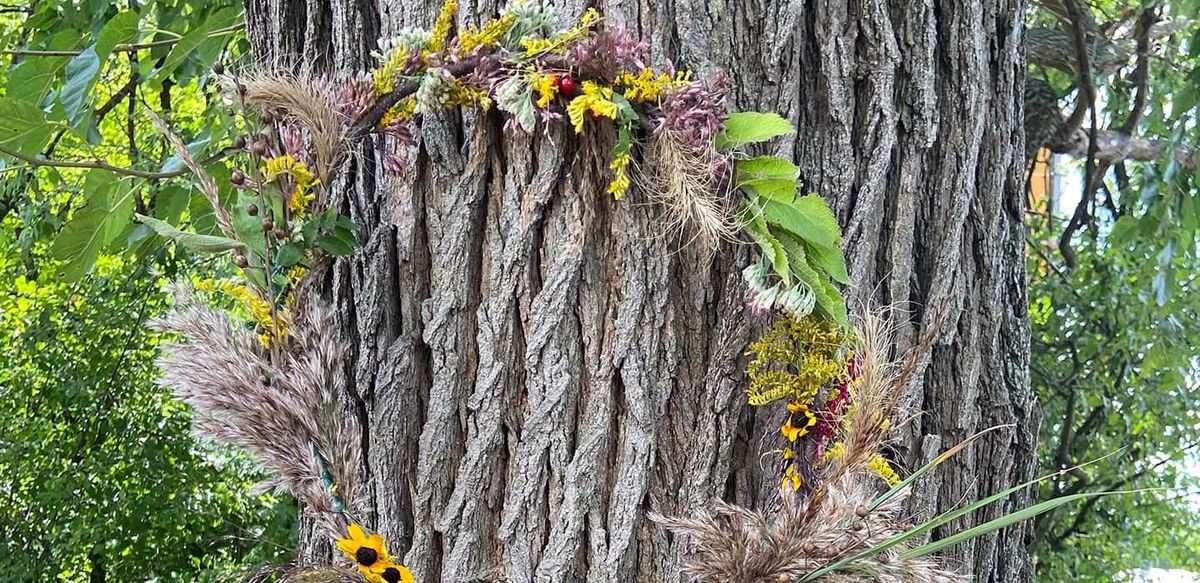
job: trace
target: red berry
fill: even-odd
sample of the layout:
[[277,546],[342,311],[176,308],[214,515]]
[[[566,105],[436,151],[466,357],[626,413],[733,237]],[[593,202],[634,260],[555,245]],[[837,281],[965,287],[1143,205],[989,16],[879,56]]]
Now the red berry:
[[559,91],[568,96],[574,95],[578,88],[576,80],[571,75],[563,75],[556,78]]

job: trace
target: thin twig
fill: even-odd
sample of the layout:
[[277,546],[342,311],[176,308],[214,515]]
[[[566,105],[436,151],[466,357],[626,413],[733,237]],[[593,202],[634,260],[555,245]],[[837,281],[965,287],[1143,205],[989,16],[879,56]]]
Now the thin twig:
[[[0,50],[0,54],[15,56],[46,57],[72,57],[83,53],[85,49],[49,50],[19,49]],[[183,37],[171,39],[134,44],[118,44],[111,50],[115,52],[133,52],[177,44]],[[238,23],[229,27],[215,30],[210,32],[207,37],[212,38],[238,32],[244,28],[244,23]]]
[[[185,167],[170,171],[150,171],[118,166],[99,160],[86,161],[82,160],[53,160],[38,157],[0,146],[0,154],[24,161],[35,167],[76,168],[105,170],[119,175],[143,178],[153,180],[159,180],[173,178],[188,174],[191,170]],[[227,156],[238,152],[237,148],[226,148],[200,161],[205,165],[220,160]]]

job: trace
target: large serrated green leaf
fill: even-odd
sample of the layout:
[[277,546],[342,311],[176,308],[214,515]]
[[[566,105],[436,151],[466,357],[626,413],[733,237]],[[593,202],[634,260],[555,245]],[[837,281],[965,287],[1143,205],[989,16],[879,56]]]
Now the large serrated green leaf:
[[814,245],[828,249],[840,251],[841,235],[839,226],[831,210],[822,198],[816,194],[799,197],[790,203],[773,200],[762,200],[762,209],[767,222],[789,231],[798,237]]
[[112,17],[101,29],[96,37],[95,50],[101,61],[105,61],[116,46],[134,41],[137,37],[139,16],[136,12],[123,11]]
[[149,226],[162,236],[188,248],[197,251],[207,253],[217,253],[232,250],[244,249],[245,245],[240,241],[225,237],[192,233],[181,231],[168,223],[139,213],[136,217],[138,221]]
[[790,122],[775,113],[753,112],[739,112],[730,115],[725,121],[724,128],[715,138],[715,147],[719,150],[725,150],[738,147],[746,144],[761,142],[786,134],[794,133],[795,129]]
[[77,211],[56,237],[51,248],[51,256],[66,262],[60,271],[59,276],[71,281],[77,280],[89,271],[97,259],[102,248],[115,240],[128,225],[134,210],[134,194],[137,186],[129,181],[119,180],[106,173],[94,172],[89,174],[84,185],[86,201],[85,206]]
[[768,179],[795,180],[799,174],[799,168],[788,160],[775,156],[760,156],[752,158],[737,160],[735,164],[739,183],[744,181]]
[[844,298],[842,295],[828,279],[822,278],[823,290],[814,290],[817,300],[817,306],[828,316],[835,322],[844,328],[848,328],[849,324],[848,313]]
[[40,153],[53,131],[53,127],[46,122],[44,112],[38,107],[28,102],[0,97],[0,145],[10,149],[33,155]]
[[852,285],[846,269],[845,258],[841,250],[822,247],[816,245],[806,244],[810,263],[824,272],[833,280],[844,285]]

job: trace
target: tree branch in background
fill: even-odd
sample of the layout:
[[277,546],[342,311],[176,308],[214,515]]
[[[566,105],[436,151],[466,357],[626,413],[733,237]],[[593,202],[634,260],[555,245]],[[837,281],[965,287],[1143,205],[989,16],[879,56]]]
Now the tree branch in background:
[[[149,171],[112,165],[100,160],[84,161],[62,160],[52,160],[22,153],[0,145],[0,154],[24,161],[35,167],[75,168],[82,169],[97,169],[112,172],[119,175],[143,178],[153,180],[167,179],[182,176],[187,174],[191,171],[186,167],[171,171]],[[203,160],[201,164],[210,164],[238,151],[234,148],[227,148]]]
[[[2,55],[37,57],[72,57],[81,54],[85,49],[51,50],[11,49],[0,51]],[[133,52],[165,46],[171,46],[180,42],[180,38],[162,40],[136,44],[118,44],[113,48],[113,52]],[[226,35],[241,31],[244,27],[244,23],[237,23],[228,27],[214,30],[206,36],[212,38]]]
[[1085,164],[1084,192],[1072,216],[1059,239],[1059,249],[1068,267],[1074,267],[1076,263],[1074,253],[1071,247],[1071,240],[1074,234],[1089,218],[1087,209],[1090,205],[1097,173],[1095,155],[1097,147],[1098,124],[1095,103],[1095,88],[1093,84],[1086,26],[1082,24],[1085,20],[1086,9],[1081,0],[1062,0],[1073,27],[1078,74],[1077,79],[1079,99],[1091,111],[1091,125],[1089,131]]

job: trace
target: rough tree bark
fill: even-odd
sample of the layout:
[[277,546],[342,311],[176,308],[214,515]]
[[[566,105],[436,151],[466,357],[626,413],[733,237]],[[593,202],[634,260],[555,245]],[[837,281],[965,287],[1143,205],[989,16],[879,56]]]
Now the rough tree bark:
[[[463,112],[426,118],[409,175],[392,180],[371,164],[350,171],[344,204],[361,228],[362,250],[336,267],[329,282],[348,339],[351,410],[367,423],[364,438],[374,524],[422,581],[678,581],[683,543],[647,520],[648,513],[688,514],[714,497],[760,506],[770,490],[760,455],[771,446],[781,412],[745,406],[742,353],[757,327],[744,309],[740,270],[749,260],[748,246],[728,245],[712,258],[660,238],[661,215],[634,192],[619,204],[604,194],[606,142],[580,141],[564,130],[549,137],[504,135],[496,113]],[[623,22],[650,41],[654,64],[669,60],[705,75],[724,69],[737,87],[732,99],[739,110],[775,110],[796,122],[800,132],[777,149],[794,155],[809,189],[829,199],[845,229],[853,303],[895,304],[909,309],[901,324],[901,341],[910,344],[942,316],[937,345],[911,390],[912,407],[920,412],[898,453],[910,468],[982,428],[1013,422],[1015,429],[993,433],[932,476],[916,501],[919,515],[945,510],[1030,477],[1037,420],[1027,377],[1028,353],[1022,219],[1022,6],[1021,0],[788,2],[610,0],[599,5],[610,22]],[[247,20],[256,59],[270,63],[302,61],[339,72],[363,69],[377,38],[408,26],[430,26],[439,2],[247,0]],[[951,564],[985,582],[1030,579],[1023,526],[951,550]],[[460,27],[497,14],[495,1],[462,2]],[[587,5],[578,0],[560,5],[561,24],[572,23]],[[1028,501],[1024,495],[969,521],[974,523]]]

